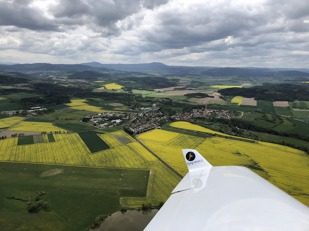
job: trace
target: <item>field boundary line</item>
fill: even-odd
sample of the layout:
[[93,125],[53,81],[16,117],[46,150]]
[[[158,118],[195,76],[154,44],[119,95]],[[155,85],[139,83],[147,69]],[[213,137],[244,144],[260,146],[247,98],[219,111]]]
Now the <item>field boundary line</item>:
[[184,177],[179,173],[167,163],[161,158],[150,149],[144,144],[140,141],[134,137],[133,138],[147,150],[160,161],[167,167],[171,170],[178,176],[182,179]]
[[134,170],[145,170],[150,171],[149,168],[133,168],[115,167],[102,166],[78,165],[61,164],[51,163],[44,163],[32,162],[14,161],[8,161],[0,160],[0,165],[1,163],[16,164],[27,164],[42,165],[44,166],[48,165],[53,166],[73,167],[86,168],[103,169],[117,169]]

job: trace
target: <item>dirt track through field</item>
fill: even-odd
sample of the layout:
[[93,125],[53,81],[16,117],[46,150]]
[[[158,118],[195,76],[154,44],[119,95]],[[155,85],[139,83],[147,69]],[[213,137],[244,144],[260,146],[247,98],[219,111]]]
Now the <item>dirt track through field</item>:
[[39,176],[43,177],[47,177],[54,176],[60,174],[64,171],[63,169],[55,168],[56,169],[51,169],[44,172]]

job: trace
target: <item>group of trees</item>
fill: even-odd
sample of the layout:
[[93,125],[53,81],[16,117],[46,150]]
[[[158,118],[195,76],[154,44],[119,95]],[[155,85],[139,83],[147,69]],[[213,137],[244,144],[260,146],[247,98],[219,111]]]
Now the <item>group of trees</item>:
[[241,96],[250,98],[254,97],[256,100],[279,101],[287,101],[292,102],[296,100],[305,101],[309,100],[309,86],[304,85],[288,84],[264,84],[261,86],[257,86],[249,88],[234,88],[220,89],[218,92],[225,96]]

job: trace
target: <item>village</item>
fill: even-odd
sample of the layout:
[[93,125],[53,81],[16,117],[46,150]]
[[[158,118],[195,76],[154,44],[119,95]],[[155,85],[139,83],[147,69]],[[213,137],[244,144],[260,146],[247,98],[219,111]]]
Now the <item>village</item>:
[[197,119],[209,119],[213,118],[230,120],[229,119],[234,116],[234,113],[228,110],[210,109],[202,108],[204,109],[194,109],[189,112],[179,113],[172,115],[165,114],[161,110],[154,105],[152,107],[146,108],[142,108],[140,113],[109,112],[94,114],[96,115],[89,115],[82,119],[83,122],[87,122],[91,123],[98,128],[102,129],[107,128],[123,125],[126,131],[131,134],[137,134],[157,128],[161,128],[161,125],[167,122],[174,121],[184,120],[185,121],[191,121]]
[[20,115],[21,116],[34,117],[38,115],[38,114],[48,110],[47,108],[35,106],[36,107],[31,107],[30,109],[26,110],[17,110],[5,111],[1,111],[0,113],[1,115],[12,116],[16,116]]

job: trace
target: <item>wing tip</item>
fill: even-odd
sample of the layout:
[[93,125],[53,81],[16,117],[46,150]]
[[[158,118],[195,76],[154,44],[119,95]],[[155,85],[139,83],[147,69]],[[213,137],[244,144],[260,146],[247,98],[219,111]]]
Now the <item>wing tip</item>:
[[185,160],[185,161],[189,170],[190,171],[196,169],[213,167],[197,150],[193,149],[184,149],[182,150]]

